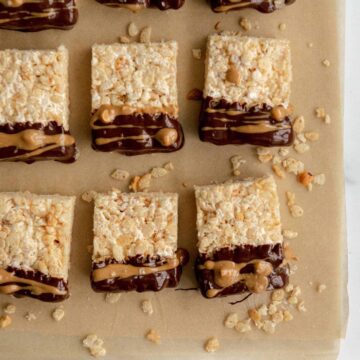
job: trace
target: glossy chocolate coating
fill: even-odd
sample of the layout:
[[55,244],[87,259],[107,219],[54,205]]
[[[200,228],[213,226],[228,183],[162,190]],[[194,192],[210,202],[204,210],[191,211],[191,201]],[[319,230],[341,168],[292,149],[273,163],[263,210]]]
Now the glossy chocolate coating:
[[[245,263],[254,260],[263,260],[272,264],[274,270],[273,271],[268,278],[269,280],[269,284],[267,290],[282,288],[287,285],[289,276],[289,270],[288,266],[281,266],[284,259],[282,244],[277,244],[275,245],[264,245],[256,246],[248,245],[238,246],[232,249],[228,248],[223,248],[214,253],[212,257],[210,258],[204,255],[199,255],[196,260],[195,265],[195,272],[201,292],[204,297],[208,298],[207,293],[208,289],[219,289],[214,280],[214,270],[198,269],[199,265],[203,265],[207,260],[218,261],[226,260],[238,263]],[[241,281],[231,286],[225,288],[218,294],[214,297],[222,297],[230,295],[237,294],[249,291],[244,282]],[[241,273],[254,273],[254,266],[250,264],[241,269]]]
[[[211,0],[211,5],[214,12],[224,12],[244,9],[248,8],[252,8],[257,10],[263,13],[272,13],[280,8],[276,5],[276,0],[238,0],[239,7],[234,7],[228,10],[221,10],[226,8],[228,6],[235,5],[234,1],[226,0]],[[284,5],[290,5],[292,4],[297,0],[284,0]]]
[[[29,151],[17,148],[13,146],[11,147],[0,147],[0,161],[18,161],[25,162],[30,164],[36,161],[53,160],[64,163],[72,163],[77,160],[78,152],[75,144],[68,146],[59,146],[59,147],[25,159],[10,159],[13,157],[28,153]],[[55,122],[49,122],[49,125],[44,126],[40,123],[30,124],[32,123],[17,123],[12,125],[8,124],[0,126],[0,133],[9,134],[14,134],[26,130],[40,130],[46,135],[69,134],[71,133],[69,131],[65,131],[63,127]]]
[[[203,100],[200,118],[199,134],[201,141],[210,142],[216,145],[237,144],[248,144],[260,146],[290,146],[293,142],[294,136],[290,117],[286,117],[281,123],[272,118],[271,113],[272,107],[267,105],[255,106],[248,109],[246,105],[242,105],[238,103],[229,103],[224,100],[215,100],[210,97],[208,97]],[[244,133],[233,131],[229,127],[236,127],[244,125],[255,125],[265,121],[268,125],[284,126],[272,132]],[[223,110],[233,110],[238,111],[241,113],[233,116],[223,112],[206,112],[206,109]],[[210,128],[226,127],[226,130],[220,129],[208,130],[204,131],[203,127]],[[215,119],[218,117],[226,118],[230,122],[225,122]],[[268,116],[265,120],[258,117]]]
[[[99,119],[94,124],[95,126],[104,127],[104,129],[92,129],[92,146],[95,150],[107,152],[111,152],[115,151],[127,155],[137,155],[149,153],[166,152],[171,152],[179,150],[184,146],[184,136],[182,128],[177,119],[167,114],[163,113],[153,115],[144,113],[145,114],[138,113],[130,115],[118,115],[112,123],[105,124]],[[166,147],[152,137],[156,134],[159,129],[164,128],[174,129],[178,132],[178,137],[175,143]],[[132,139],[117,140],[103,145],[96,144],[96,139],[101,138],[110,138],[136,136],[145,136],[150,136],[144,141],[139,141]],[[118,125],[124,126],[128,125],[137,127],[124,127],[106,128],[110,125]],[[150,128],[157,125],[158,128]]]
[[[95,282],[91,273],[91,285],[94,291],[99,292],[120,292],[135,291],[139,292],[150,291],[159,291],[165,288],[169,288],[176,287],[180,280],[182,272],[182,267],[189,261],[189,253],[184,249],[178,249],[177,253],[180,260],[180,264],[176,268],[164,271],[160,271],[152,274],[133,276],[121,279],[120,278],[116,278]],[[114,259],[109,259],[103,262],[93,264],[92,266],[93,270],[102,268],[110,264],[127,264],[139,267],[155,267],[163,265],[166,263],[166,259],[158,257],[154,258],[145,258],[141,256],[129,257],[125,262],[118,262]]]
[[157,8],[161,10],[178,9],[184,4],[185,0],[95,0],[102,4],[114,7],[125,7],[128,5],[139,5],[145,8]]
[[[18,298],[25,297],[31,297],[46,302],[59,302],[64,300],[69,297],[68,283],[63,280],[64,279],[56,278],[44,274],[39,271],[29,271],[8,267],[5,271],[12,273],[17,277],[31,280],[51,286],[56,288],[61,291],[66,291],[66,294],[62,295],[52,294],[53,293],[33,294],[31,291],[24,288],[12,294],[13,295]],[[24,287],[29,286],[25,283],[17,282],[9,282],[7,283],[0,284],[0,288],[7,285],[19,285]]]
[[[75,0],[66,0],[62,1],[56,0],[42,0],[44,1],[26,3],[17,7],[10,7],[0,4],[0,28],[5,29],[30,32],[44,30],[53,28],[67,30],[72,28],[76,23],[78,19],[78,13]],[[49,16],[39,16],[44,14],[49,14]]]

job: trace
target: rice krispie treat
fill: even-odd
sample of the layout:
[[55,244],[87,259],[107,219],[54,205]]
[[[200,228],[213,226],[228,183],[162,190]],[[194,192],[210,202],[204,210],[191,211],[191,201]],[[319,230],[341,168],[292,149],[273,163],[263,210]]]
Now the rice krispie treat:
[[37,31],[54,28],[67,30],[72,28],[78,20],[78,11],[76,5],[76,0],[0,0],[0,28],[12,30],[27,31]]
[[69,126],[69,100],[68,77],[68,51],[62,46],[55,50],[0,50],[0,161],[22,161],[30,163],[39,160],[54,160],[67,163],[75,161],[77,157],[77,151],[74,138],[70,135]]
[[115,190],[107,194],[97,194],[95,198],[94,223],[94,234],[91,282],[93,289],[100,292],[115,292],[135,290],[141,292],[149,290],[158,291],[166,287],[176,287],[180,279],[182,267],[188,260],[187,250],[177,249],[178,195],[170,193],[122,193]]
[[263,13],[270,13],[276,10],[281,9],[287,5],[290,5],[296,1],[294,0],[211,0],[211,5],[214,12],[226,12],[236,10],[240,10],[244,9],[251,8],[255,9]]
[[178,119],[178,107],[176,77],[176,71],[177,43],[173,41],[157,43],[141,43],[102,45],[94,45],[92,52],[92,125],[93,148],[100,151],[114,151],[128,155],[135,155],[156,152],[170,152],[178,150],[183,146],[184,138],[182,129]]
[[102,4],[113,7],[125,8],[134,12],[138,11],[145,8],[157,8],[161,10],[175,9],[179,9],[185,2],[185,0],[95,0]]
[[198,256],[195,267],[196,274],[203,296],[211,298],[246,292],[259,293],[268,290],[285,287],[288,280],[288,267],[284,258],[283,243],[278,196],[275,182],[272,176],[227,184],[195,187],[197,210]]
[[0,193],[0,293],[14,295],[18,297],[27,296],[50,302],[62,301],[69,296],[68,285],[68,273],[70,265],[70,256],[71,236],[75,201],[75,197],[55,195],[36,195],[28,193]]
[[290,117],[292,110],[289,102],[292,77],[291,59],[289,42],[285,40],[248,37],[226,33],[210,35],[208,39],[206,65],[205,85],[203,95],[203,104],[200,119],[200,137],[202,141],[207,141],[218,145],[247,143],[262,146],[287,146],[293,143],[293,131]]

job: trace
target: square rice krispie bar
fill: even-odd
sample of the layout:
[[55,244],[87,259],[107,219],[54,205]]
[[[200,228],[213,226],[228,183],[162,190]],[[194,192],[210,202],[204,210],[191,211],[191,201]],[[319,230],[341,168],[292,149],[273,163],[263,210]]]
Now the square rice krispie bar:
[[0,161],[23,161],[28,163],[39,160],[54,160],[62,162],[74,162],[78,156],[74,138],[69,133],[69,100],[68,77],[68,51],[62,46],[55,50],[0,50]]
[[211,5],[214,12],[225,12],[237,10],[241,10],[249,8],[255,9],[263,13],[271,13],[274,11],[279,10],[283,8],[287,5],[290,5],[297,0],[211,0]]
[[0,293],[14,295],[18,297],[27,296],[50,302],[65,300],[69,295],[68,286],[68,273],[70,265],[70,254],[71,238],[75,201],[75,197],[55,195],[38,195],[27,193],[0,193]]
[[176,77],[177,68],[176,62],[178,47],[175,41],[155,43],[141,43],[102,45],[94,45],[92,52],[92,125],[93,148],[100,151],[115,151],[129,155],[134,155],[153,152],[169,152],[178,150],[183,146],[184,140],[183,132],[178,120],[178,107]]
[[125,8],[131,11],[136,12],[145,8],[157,8],[161,10],[175,9],[179,9],[185,2],[185,0],[96,0],[100,3],[109,6],[114,7]]
[[292,78],[292,74],[290,46],[287,40],[264,38],[247,37],[238,34],[226,33],[209,35],[207,46],[205,83],[203,95],[203,104],[200,119],[200,140],[212,142],[217,145],[246,143],[263,146],[272,146],[291,145],[293,138],[292,124],[290,117],[292,110],[290,103],[290,89]]
[[24,31],[37,31],[54,28],[66,30],[71,28],[76,24],[78,17],[78,11],[76,5],[76,0],[0,0],[0,28],[4,29]]
[[135,290],[139,292],[149,290],[158,291],[166,287],[176,287],[180,279],[182,268],[188,257],[186,251],[182,249],[177,249],[178,195],[171,193],[122,193],[115,190],[107,194],[98,194],[95,198],[94,223],[93,268],[91,279],[92,286],[95,291],[110,291],[114,292]]
[[284,266],[283,241],[280,217],[279,203],[275,181],[272,176],[262,178],[252,179],[219,185],[201,186],[195,187],[195,192],[197,208],[198,256],[196,263],[196,273],[202,293],[206,297],[210,298],[239,293],[247,291],[256,293],[285,286],[288,280],[288,267]]

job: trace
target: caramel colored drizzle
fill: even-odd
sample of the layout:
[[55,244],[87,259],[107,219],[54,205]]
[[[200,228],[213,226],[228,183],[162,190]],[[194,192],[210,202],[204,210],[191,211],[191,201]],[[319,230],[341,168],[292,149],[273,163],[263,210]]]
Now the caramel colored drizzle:
[[[212,261],[208,260],[202,265],[198,265],[200,270],[214,270],[214,280],[216,285],[220,287],[220,289],[211,289],[207,290],[207,296],[210,298],[214,297],[219,294],[222,290],[235,284],[241,281],[244,281],[246,286],[250,292],[256,293],[260,293],[266,290],[269,284],[268,276],[272,273],[273,267],[270,263],[263,260],[255,260],[244,263],[236,263],[232,261],[222,260],[224,261]],[[255,267],[255,273],[241,273],[242,269],[251,264]]]
[[229,0],[230,4],[231,2],[232,4],[217,6],[214,10],[218,12],[226,12],[233,9],[239,9],[243,7],[247,7],[247,6],[251,5],[251,1],[244,2],[243,0]]
[[18,277],[7,271],[3,269],[0,269],[0,284],[13,283],[19,283],[22,285],[16,284],[12,284],[0,286],[0,293],[7,294],[11,294],[15,293],[20,290],[28,290],[35,295],[48,294],[48,293],[56,295],[66,295],[67,291],[63,290],[59,290],[59,289],[53,286],[45,284],[29,279]]
[[49,135],[45,134],[42,130],[31,129],[27,129],[17,133],[10,134],[4,133],[0,133],[0,148],[13,147],[24,150],[29,151],[21,155],[15,156],[9,159],[17,159],[24,158],[24,159],[39,155],[46,152],[59,147],[63,147],[70,146],[75,144],[75,139],[71,135],[67,134],[61,134]]
[[118,7],[124,8],[129,10],[133,12],[137,12],[145,8],[145,5],[141,4],[122,4],[118,3],[114,4],[113,2],[109,1],[110,2],[101,3],[104,5]]
[[128,264],[110,264],[102,268],[93,270],[92,274],[94,282],[97,282],[105,280],[112,279],[116,278],[123,279],[135,276],[142,276],[152,274],[177,268],[180,264],[179,256],[177,253],[177,257],[168,260],[166,264],[160,266],[152,267],[141,267],[135,266]]

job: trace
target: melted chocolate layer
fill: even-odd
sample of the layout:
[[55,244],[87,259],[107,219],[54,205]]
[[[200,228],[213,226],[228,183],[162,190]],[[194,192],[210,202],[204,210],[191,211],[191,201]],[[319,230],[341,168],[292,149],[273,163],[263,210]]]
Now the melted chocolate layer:
[[[46,150],[37,155],[22,158],[20,156],[31,152],[31,151],[18,148],[14,146],[8,147],[0,147],[0,161],[22,161],[30,164],[36,161],[53,160],[64,163],[71,163],[75,162],[78,156],[78,150],[75,144],[68,146],[60,146],[50,150]],[[40,130],[46,135],[70,134],[70,132],[65,130],[65,129],[54,121],[49,123],[45,126],[40,123],[23,123],[7,124],[0,126],[0,133],[7,134],[14,134],[19,133],[25,130]]]
[[130,5],[138,5],[145,8],[157,8],[161,10],[175,9],[179,9],[184,4],[185,0],[95,0],[102,4],[113,7],[126,7]]
[[[207,260],[217,261],[228,260],[237,263],[245,263],[254,260],[263,260],[269,262],[273,267],[273,271],[268,278],[269,280],[269,284],[267,290],[271,290],[281,288],[287,285],[289,276],[289,270],[287,266],[281,266],[284,259],[283,248],[281,244],[274,245],[264,245],[256,246],[248,245],[238,246],[232,249],[228,248],[223,248],[214,253],[211,258],[203,254],[198,256],[195,263],[195,272],[201,292],[204,297],[208,298],[207,293],[208,289],[219,289],[214,280],[214,270],[199,269],[199,266],[204,264]],[[231,286],[225,288],[218,294],[214,297],[221,297],[250,291],[242,280]],[[241,273],[254,273],[254,266],[251,263],[241,270]]]
[[[176,268],[164,271],[160,271],[152,274],[133,276],[126,278],[114,278],[101,281],[95,282],[91,273],[91,285],[94,291],[99,292],[120,292],[135,291],[139,292],[150,291],[159,291],[167,287],[169,288],[177,286],[180,280],[182,272],[182,268],[189,260],[189,253],[184,249],[178,249],[177,254],[180,260],[180,264]],[[118,262],[114,259],[108,259],[105,261],[97,263],[93,263],[92,268],[94,270],[103,268],[110,264],[126,264],[138,267],[157,267],[166,264],[166,259],[158,257],[154,258],[136,256],[128,258],[125,262]]]
[[[92,131],[92,146],[95,150],[107,152],[115,151],[127,155],[136,155],[148,153],[165,152],[171,152],[179,150],[184,146],[184,136],[182,128],[177,119],[165,113],[155,114],[137,113],[130,115],[118,115],[112,123],[105,124],[100,120],[94,121]],[[178,137],[175,143],[170,146],[164,146],[154,138],[156,133],[160,130],[165,128],[170,129],[174,129],[178,132]],[[112,139],[106,144],[97,144],[98,139]]]
[[[35,294],[25,288],[11,294],[18,298],[25,297],[30,297],[35,298],[42,301],[49,302],[59,302],[64,300],[69,297],[68,283],[62,279],[49,276],[44,274],[39,271],[28,271],[16,268],[8,267],[5,271],[13,273],[17,277],[35,281],[44,284],[54,287],[61,291],[66,291],[66,295],[61,295],[49,293]],[[16,282],[10,282],[6,283],[0,284],[0,288],[3,286],[11,285],[28,286],[26,283]]]
[[75,0],[66,0],[62,1],[56,0],[44,0],[40,2],[29,2],[17,7],[11,7],[0,4],[0,28],[12,30],[27,31],[27,32],[43,30],[53,28],[67,30],[72,28],[78,20],[78,13]]
[[255,9],[263,13],[270,13],[280,9],[285,5],[289,5],[293,4],[296,0],[283,0],[282,3],[284,4],[279,4],[279,1],[273,0],[211,0],[211,5],[214,12],[224,12],[249,8]]
[[[210,97],[206,97],[203,101],[200,117],[199,135],[202,141],[210,142],[217,145],[236,144],[250,144],[260,146],[288,146],[292,144],[294,136],[290,117],[286,117],[280,122],[272,118],[271,112],[272,107],[267,105],[255,106],[248,108],[244,105],[237,103],[229,103],[223,99],[219,100],[215,100]],[[252,127],[251,132],[247,128]]]

